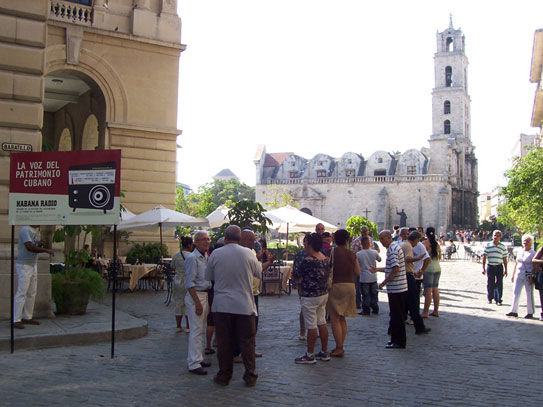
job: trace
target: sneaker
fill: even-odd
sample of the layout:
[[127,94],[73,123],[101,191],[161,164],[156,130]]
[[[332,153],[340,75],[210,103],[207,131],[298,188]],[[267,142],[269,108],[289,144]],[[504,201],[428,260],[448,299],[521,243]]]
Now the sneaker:
[[308,355],[306,352],[305,354],[299,357],[295,358],[295,363],[298,364],[316,364],[316,360],[315,355]]
[[328,352],[320,351],[319,353],[315,354],[315,358],[318,360],[323,361],[330,361],[331,359],[330,355]]

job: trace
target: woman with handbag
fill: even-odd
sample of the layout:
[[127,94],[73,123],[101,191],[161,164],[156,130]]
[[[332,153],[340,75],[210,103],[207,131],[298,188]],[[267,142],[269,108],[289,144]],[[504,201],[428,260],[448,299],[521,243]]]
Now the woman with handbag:
[[[525,234],[522,238],[523,248],[522,252],[518,253],[511,280],[515,284],[514,289],[514,295],[510,311],[506,316],[514,317],[518,317],[518,307],[521,293],[523,288],[525,289],[527,300],[527,313],[524,318],[529,319],[533,319],[534,309],[533,287],[532,276],[533,265],[532,263],[535,252],[532,248],[533,244],[533,240],[531,236]],[[516,273],[518,268],[518,274]]]
[[354,283],[355,276],[360,276],[360,268],[355,254],[346,247],[350,239],[350,235],[346,230],[340,229],[334,233],[334,239],[337,247],[331,249],[330,255],[332,282],[329,292],[328,300],[326,308],[331,321],[332,332],[336,343],[336,347],[330,354],[330,356],[337,357],[343,357],[344,353],[343,345],[347,334],[347,326],[345,317],[357,317],[356,306],[356,291]]

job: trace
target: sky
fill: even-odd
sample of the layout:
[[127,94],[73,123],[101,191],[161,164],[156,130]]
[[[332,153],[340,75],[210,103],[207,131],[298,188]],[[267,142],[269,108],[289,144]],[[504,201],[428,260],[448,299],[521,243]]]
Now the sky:
[[183,133],[178,138],[178,180],[195,190],[224,168],[229,168],[246,184],[255,185],[255,166],[253,161],[258,145],[265,144],[267,152],[293,152],[308,159],[321,152],[338,158],[346,152],[360,153],[366,158],[377,150],[396,151],[427,147],[432,130],[431,92],[435,84],[433,55],[436,51],[436,33],[448,27],[451,13],[455,29],[461,28],[466,39],[466,54],[468,58],[468,92],[471,98],[472,138],[479,166],[479,193],[504,184],[503,172],[509,167],[515,144],[521,133],[536,134],[538,129],[530,127],[536,84],[529,82],[534,31],[543,27],[543,1],[442,1],[280,0],[178,0],[178,9],[182,22],[182,43],[188,45],[180,59],[178,127]]

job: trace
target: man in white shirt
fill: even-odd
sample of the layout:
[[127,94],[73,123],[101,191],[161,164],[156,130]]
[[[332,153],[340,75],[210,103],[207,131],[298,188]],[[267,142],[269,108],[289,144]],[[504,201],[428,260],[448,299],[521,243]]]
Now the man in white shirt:
[[206,328],[206,321],[209,310],[208,303],[208,291],[211,287],[211,282],[205,278],[205,270],[208,258],[207,254],[210,244],[210,239],[207,231],[199,231],[195,233],[194,242],[195,249],[187,258],[184,263],[185,271],[185,287],[187,290],[185,297],[185,306],[190,328],[187,359],[189,372],[199,375],[206,375],[208,372],[202,368],[212,365],[203,359],[204,343]]
[[225,230],[225,246],[213,251],[208,263],[205,274],[207,280],[215,280],[212,309],[218,343],[218,353],[219,371],[214,378],[215,383],[226,386],[232,378],[234,350],[236,338],[240,346],[243,361],[245,368],[243,379],[248,386],[254,386],[258,376],[255,372],[255,342],[256,330],[255,319],[257,312],[253,294],[253,280],[256,276],[260,280],[262,267],[252,250],[239,245],[241,238],[241,231],[239,227],[232,225]]

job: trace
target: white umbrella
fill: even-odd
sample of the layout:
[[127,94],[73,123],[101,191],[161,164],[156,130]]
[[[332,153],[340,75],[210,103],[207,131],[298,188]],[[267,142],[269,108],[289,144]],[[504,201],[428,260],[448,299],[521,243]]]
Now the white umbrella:
[[220,227],[225,223],[229,222],[229,219],[227,215],[229,210],[226,206],[222,205],[216,209],[208,215],[207,214],[206,218],[209,222],[209,226],[211,229]]
[[134,217],[135,216],[136,216],[133,212],[129,211],[126,207],[122,207],[124,208],[121,210],[120,218],[121,216],[121,221],[125,221]]
[[196,218],[164,207],[160,205],[120,223],[117,229],[120,230],[145,230],[152,231],[158,228],[160,232],[160,241],[161,253],[162,251],[162,230],[182,225],[185,226],[209,226],[208,220],[204,218]]
[[320,223],[324,225],[326,231],[333,232],[338,229],[336,226],[301,211],[291,206],[287,206],[268,211],[264,214],[272,221],[273,225],[270,227],[277,230],[278,228],[280,233],[296,232],[310,232],[314,231],[316,225]]
[[271,228],[276,229],[281,233],[287,233],[286,246],[287,260],[288,258],[288,236],[290,232],[307,232],[314,231],[316,225],[320,223],[324,225],[326,231],[333,232],[339,229],[333,225],[299,210],[291,206],[286,206],[280,208],[265,212],[265,216],[269,218],[272,222]]

